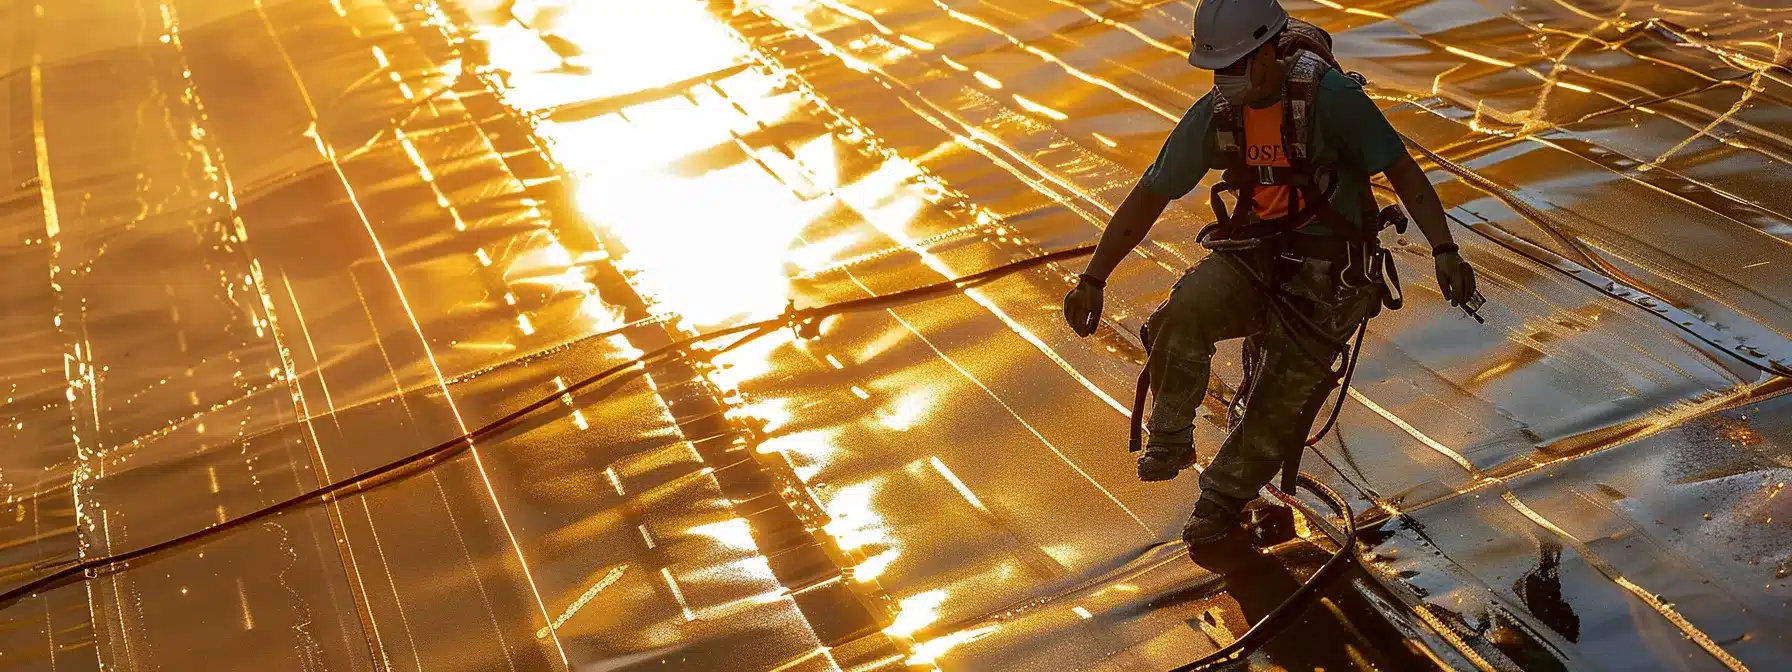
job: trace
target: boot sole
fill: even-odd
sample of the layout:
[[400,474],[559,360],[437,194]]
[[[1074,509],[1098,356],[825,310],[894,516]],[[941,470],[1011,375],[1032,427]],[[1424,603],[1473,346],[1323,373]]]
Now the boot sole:
[[1174,479],[1183,471],[1191,467],[1195,463],[1192,454],[1187,461],[1179,464],[1169,464],[1157,462],[1149,466],[1142,464],[1138,465],[1137,473],[1140,480],[1148,482],[1160,482]]
[[1200,537],[1192,538],[1186,535],[1182,536],[1185,543],[1190,546],[1200,546],[1214,543],[1224,539],[1233,531],[1229,529]]
[[1141,481],[1150,482],[1158,482],[1172,480],[1180,474],[1181,469],[1172,469],[1164,467],[1154,467],[1150,468],[1140,467],[1138,470],[1138,476]]

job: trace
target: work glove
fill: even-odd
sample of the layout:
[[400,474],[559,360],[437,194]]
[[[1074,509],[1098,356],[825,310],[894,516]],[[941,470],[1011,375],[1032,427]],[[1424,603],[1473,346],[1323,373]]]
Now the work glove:
[[1104,282],[1087,275],[1082,275],[1077,285],[1064,298],[1064,312],[1067,323],[1078,336],[1085,337],[1095,332],[1099,325],[1102,312]]
[[1445,299],[1452,305],[1467,304],[1476,292],[1475,274],[1471,266],[1461,257],[1454,244],[1444,244],[1434,251],[1434,261],[1439,287]]

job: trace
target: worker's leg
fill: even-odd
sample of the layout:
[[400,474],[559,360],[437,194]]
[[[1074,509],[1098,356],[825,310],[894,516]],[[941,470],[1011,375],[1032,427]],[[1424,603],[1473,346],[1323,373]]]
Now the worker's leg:
[[1212,540],[1234,527],[1237,514],[1290,458],[1302,451],[1316,418],[1341,375],[1334,372],[1334,360],[1345,352],[1337,344],[1353,337],[1355,325],[1373,312],[1380,297],[1369,290],[1348,290],[1337,293],[1324,305],[1307,304],[1298,298],[1291,302],[1306,309],[1311,320],[1326,331],[1327,338],[1319,338],[1306,328],[1277,323],[1263,336],[1264,360],[1247,401],[1241,423],[1229,436],[1201,478],[1203,504],[1185,528],[1185,536],[1192,544]]
[[1262,365],[1245,406],[1240,424],[1228,437],[1201,479],[1203,497],[1226,505],[1227,510],[1236,511],[1256,496],[1259,489],[1271,479],[1285,462],[1302,448],[1319,410],[1337,383],[1338,374],[1334,373],[1330,362],[1316,363],[1296,345],[1277,335],[1265,339]]
[[1241,260],[1228,253],[1214,253],[1202,259],[1177,283],[1167,301],[1147,320],[1148,362],[1153,407],[1147,427],[1150,436],[1138,464],[1139,478],[1149,481],[1169,480],[1194,462],[1193,423],[1208,386],[1213,352],[1217,342],[1246,336],[1263,329],[1266,324],[1264,295],[1242,273]]

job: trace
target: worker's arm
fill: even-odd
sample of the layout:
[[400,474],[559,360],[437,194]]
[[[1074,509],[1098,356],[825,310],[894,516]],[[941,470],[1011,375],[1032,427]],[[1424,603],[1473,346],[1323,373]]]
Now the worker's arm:
[[1422,169],[1410,155],[1403,154],[1384,172],[1412,220],[1433,247],[1453,242],[1438,195]]
[[1118,265],[1144,238],[1171,201],[1158,195],[1144,183],[1135,186],[1116,211],[1102,235],[1097,248],[1083,273],[1104,282]]
[[1434,250],[1434,258],[1439,286],[1445,298],[1453,305],[1467,303],[1475,293],[1475,278],[1473,270],[1461,257],[1451,235],[1439,197],[1422,169],[1410,155],[1402,152],[1384,172],[1406,210]]
[[1160,195],[1145,181],[1140,181],[1116,210],[1079,282],[1065,297],[1064,311],[1066,321],[1080,337],[1093,334],[1100,322],[1106,279],[1123,259],[1140,243],[1171,200]]
[[1117,266],[1144,238],[1171,201],[1190,192],[1209,170],[1209,157],[1215,152],[1209,128],[1213,106],[1211,93],[1192,105],[1168,137],[1158,156],[1114,213],[1078,283],[1065,297],[1064,312],[1066,321],[1080,337],[1093,334],[1100,322],[1105,282]]

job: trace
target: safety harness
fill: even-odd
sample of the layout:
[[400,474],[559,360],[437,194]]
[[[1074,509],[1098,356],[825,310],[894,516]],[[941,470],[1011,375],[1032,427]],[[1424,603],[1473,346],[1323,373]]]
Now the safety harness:
[[[1269,239],[1295,230],[1316,220],[1348,240],[1374,236],[1339,213],[1331,202],[1339,181],[1332,167],[1316,162],[1312,149],[1314,104],[1320,80],[1332,67],[1323,56],[1303,49],[1292,58],[1283,83],[1281,138],[1288,166],[1248,165],[1242,141],[1245,137],[1244,110],[1216,95],[1212,123],[1216,147],[1225,166],[1221,180],[1210,190],[1210,203],[1217,219],[1200,233],[1197,240],[1210,249],[1229,250],[1256,248]],[[1255,211],[1257,190],[1274,186],[1285,186],[1288,200],[1283,216],[1265,221]],[[1365,223],[1375,221],[1375,202],[1366,192],[1362,204]],[[1228,209],[1224,193],[1235,193],[1234,205]]]

